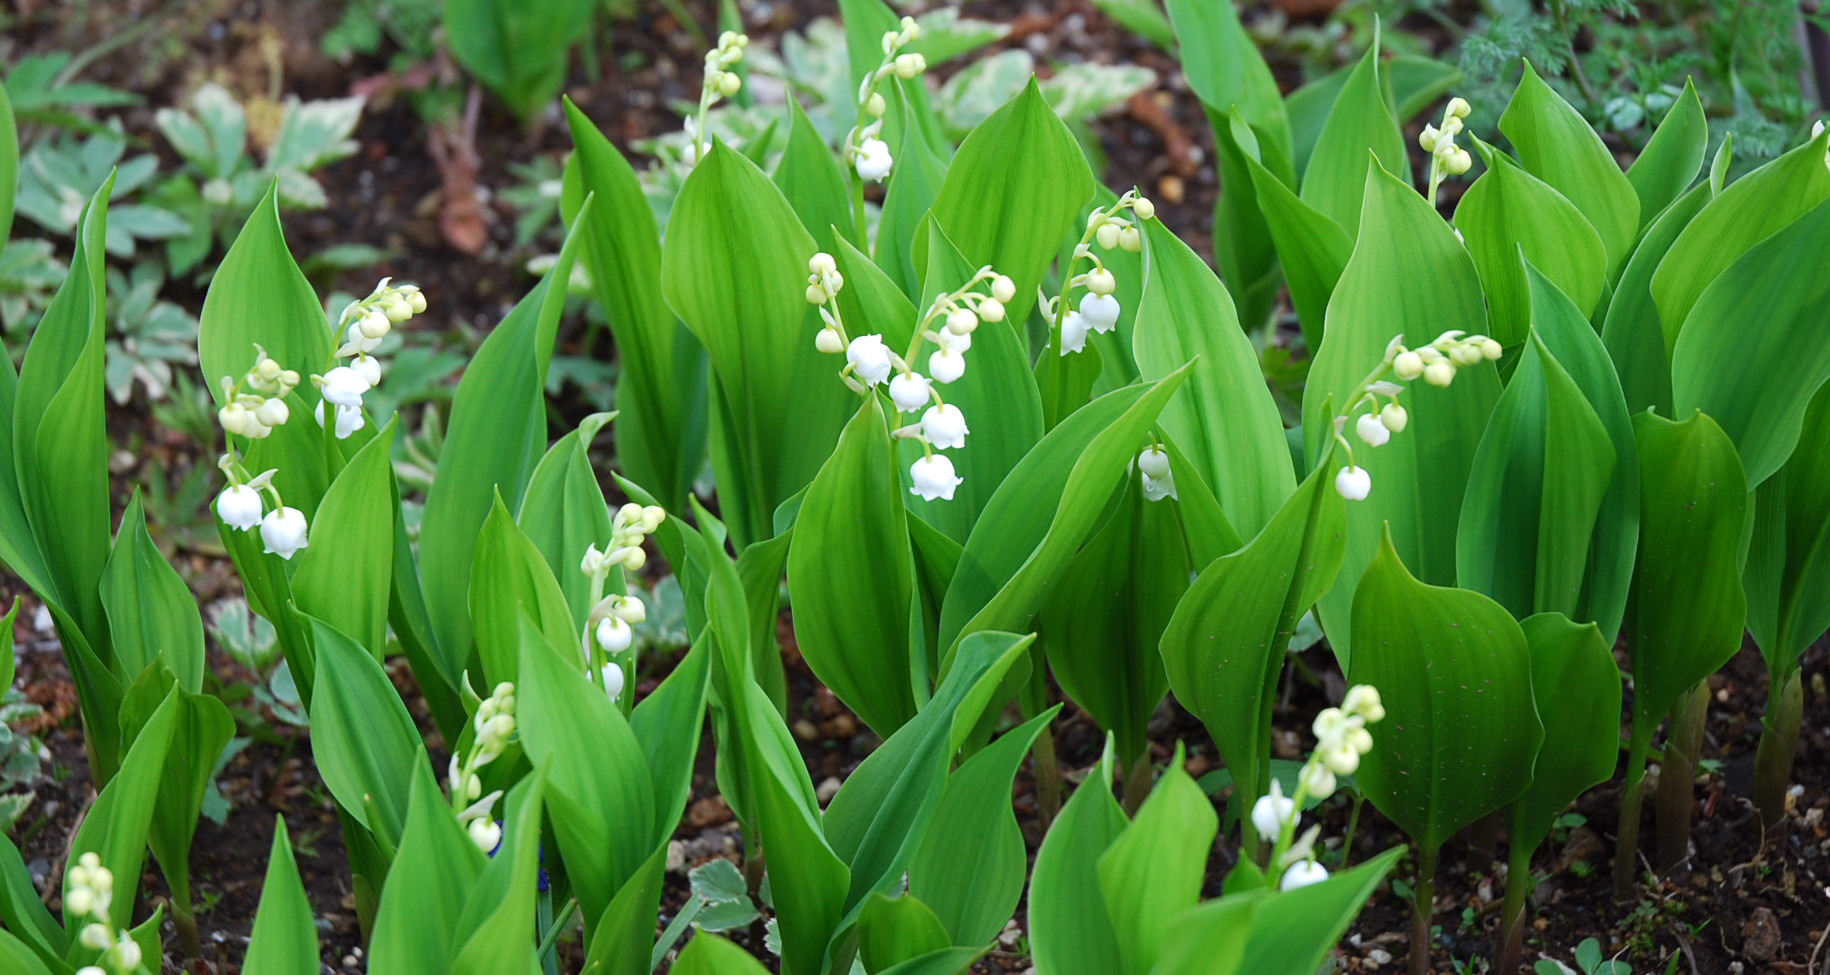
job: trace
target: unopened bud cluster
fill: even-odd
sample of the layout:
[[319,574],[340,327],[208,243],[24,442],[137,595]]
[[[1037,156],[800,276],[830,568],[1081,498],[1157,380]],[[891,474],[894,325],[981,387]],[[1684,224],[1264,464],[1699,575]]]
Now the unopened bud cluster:
[[334,436],[344,440],[365,426],[362,405],[362,397],[380,382],[382,366],[373,354],[396,325],[407,321],[427,308],[424,294],[414,285],[393,286],[384,278],[369,296],[348,306],[340,317],[335,330],[341,343],[336,352],[337,359],[350,359],[347,365],[340,364],[313,379],[322,397],[314,414],[320,426],[326,425],[325,404],[334,410]]
[[582,641],[586,670],[600,679],[606,695],[613,701],[618,700],[625,685],[625,663],[621,658],[634,644],[634,626],[646,621],[646,607],[637,597],[613,593],[602,596],[611,569],[621,567],[626,572],[638,571],[645,563],[644,540],[665,521],[665,511],[658,506],[646,506],[630,503],[622,506],[613,518],[611,540],[607,551],[600,553],[595,545],[589,547],[580,567],[592,582],[594,604],[588,615]]
[[706,116],[712,106],[722,99],[734,97],[742,88],[742,77],[733,70],[742,60],[749,41],[748,35],[727,30],[720,35],[717,46],[705,55],[700,102],[696,114],[687,118],[684,125],[689,144],[683,152],[682,161],[685,166],[692,167],[704,156],[706,137]]
[[1294,833],[1300,824],[1302,804],[1308,799],[1325,799],[1336,791],[1338,775],[1349,775],[1358,769],[1361,757],[1372,749],[1373,741],[1365,726],[1381,721],[1385,715],[1377,690],[1369,685],[1357,685],[1349,689],[1341,707],[1324,709],[1314,722],[1313,729],[1319,742],[1298,775],[1296,795],[1286,797],[1280,782],[1273,780],[1270,793],[1258,799],[1251,810],[1251,821],[1259,836],[1275,840],[1272,868],[1280,873],[1279,888],[1286,891],[1326,880],[1329,872],[1316,861],[1315,846],[1321,827],[1313,825],[1298,838]]
[[95,964],[78,969],[77,975],[127,975],[141,971],[143,951],[127,932],[116,930],[110,918],[115,879],[111,871],[102,865],[98,854],[88,851],[67,872],[63,904],[67,922],[72,924],[88,919],[79,930],[78,940],[82,947],[99,954]]
[[922,54],[903,51],[905,47],[922,37],[922,29],[913,18],[904,16],[897,29],[884,33],[881,43],[883,57],[879,65],[861,80],[857,98],[859,123],[847,137],[845,152],[861,180],[879,183],[889,175],[894,162],[888,146],[881,137],[883,120],[887,107],[884,97],[877,90],[879,83],[893,75],[904,80],[914,79],[926,71],[927,65]]
[[643,545],[647,537],[659,528],[667,514],[658,506],[646,506],[630,503],[619,508],[612,520],[612,535],[607,549],[601,551],[592,543],[581,561],[581,570],[588,576],[600,576],[613,567],[619,566],[630,572],[638,571],[645,565],[646,557]]
[[1354,446],[1344,435],[1345,426],[1352,420],[1357,437],[1370,449],[1382,446],[1408,426],[1408,412],[1396,399],[1405,387],[1382,377],[1388,372],[1406,383],[1421,378],[1429,385],[1445,388],[1452,384],[1458,369],[1499,359],[1504,351],[1498,342],[1483,335],[1468,335],[1460,330],[1448,330],[1426,346],[1413,350],[1405,347],[1398,336],[1389,343],[1382,362],[1349,399],[1349,408],[1335,419],[1333,435],[1347,457],[1347,462],[1337,474],[1334,485],[1343,498],[1353,501],[1363,500],[1371,494],[1371,474],[1354,461]]
[[301,382],[300,373],[285,368],[256,345],[256,363],[238,382],[226,376],[221,379],[225,402],[218,412],[219,423],[227,433],[254,439],[263,439],[270,435],[273,429],[286,423],[291,415],[285,399]]
[[[1046,307],[1051,318],[1059,321],[1059,355],[1082,352],[1089,332],[1106,333],[1115,329],[1122,309],[1116,296],[1117,280],[1099,257],[1094,247],[1108,251],[1116,249],[1134,253],[1142,250],[1141,230],[1126,213],[1139,220],[1152,219],[1155,214],[1154,203],[1131,190],[1109,207],[1096,208],[1089,214],[1085,233],[1076,246],[1068,269],[1069,273],[1063,294],[1047,301]],[[1091,262],[1093,268],[1082,274],[1073,274],[1075,266],[1082,260]],[[1075,287],[1083,291],[1072,304],[1067,304],[1068,295]]]
[[[1015,282],[986,265],[961,287],[937,297],[917,324],[908,354],[899,356],[885,344],[881,334],[847,335],[836,298],[844,283],[831,255],[817,252],[809,262],[807,300],[818,306],[823,325],[815,341],[820,352],[847,356],[840,377],[856,392],[865,393],[883,383],[898,414],[921,414],[917,422],[897,427],[892,433],[900,438],[917,440],[923,447],[923,456],[911,466],[912,493],[928,500],[950,500],[961,482],[950,459],[934,451],[962,448],[969,431],[963,411],[943,399],[938,387],[960,380],[966,371],[964,357],[981,322],[1001,323],[1006,319],[1008,303],[1016,298]],[[917,371],[912,363],[926,342],[936,347],[928,357],[926,374]]]
[[473,719],[474,738],[468,755],[461,760],[459,754],[453,754],[448,770],[448,789],[457,820],[480,849],[487,853],[494,851],[501,841],[501,825],[492,817],[492,809],[503,793],[499,790],[483,795],[479,770],[503,755],[517,730],[515,686],[508,681],[495,686],[490,697],[481,702]]
[[1471,113],[1471,105],[1462,97],[1454,97],[1447,103],[1440,125],[1426,125],[1418,137],[1419,146],[1431,155],[1428,190],[1428,199],[1434,204],[1438,187],[1445,177],[1463,175],[1471,168],[1472,160],[1468,152],[1457,145],[1454,139],[1465,129],[1464,121]]

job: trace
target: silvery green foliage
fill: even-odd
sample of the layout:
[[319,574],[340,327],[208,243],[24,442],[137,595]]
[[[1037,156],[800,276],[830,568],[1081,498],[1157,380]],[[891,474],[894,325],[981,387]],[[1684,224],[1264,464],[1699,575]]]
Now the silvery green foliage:
[[25,700],[24,695],[16,689],[8,688],[0,698],[0,833],[10,832],[33,800],[31,788],[39,777],[41,768],[41,747],[34,737],[14,731],[12,726],[41,714],[43,709]]
[[157,173],[157,158],[149,152],[125,158],[125,139],[118,121],[82,139],[71,133],[39,142],[21,158],[16,211],[52,233],[67,236],[74,232],[85,203],[112,171],[114,175],[105,245],[110,257],[133,258],[141,241],[161,241],[183,236],[191,231],[190,223],[169,209],[136,201],[141,190],[149,189]]
[[249,126],[246,108],[225,89],[213,83],[204,85],[192,96],[190,111],[168,107],[157,112],[154,120],[174,150],[203,178],[202,197],[218,206],[232,201],[243,209],[254,204],[270,179],[279,179],[281,203],[286,206],[318,210],[328,204],[322,188],[309,173],[354,153],[359,146],[350,136],[360,118],[363,99],[355,97],[304,102],[289,96],[283,105],[281,121],[263,163],[257,166],[247,153]]
[[11,241],[0,254],[0,323],[8,333],[35,324],[54,291],[67,273],[67,268],[55,255],[55,248],[51,241],[32,238]]
[[196,343],[198,320],[178,305],[158,298],[166,280],[162,268],[157,263],[142,263],[126,274],[115,268],[108,269],[110,336],[106,343],[107,359],[105,378],[110,395],[118,405],[130,401],[136,384],[144,389],[147,399],[154,401],[165,400],[172,383],[174,366],[194,366],[197,361]]
[[[934,103],[950,136],[957,139],[1021,91],[1035,73],[1035,58],[1025,49],[1010,49],[977,61],[960,71],[942,85]],[[1136,93],[1150,88],[1156,81],[1156,72],[1141,66],[1079,63],[1061,66],[1051,77],[1039,83],[1043,94],[1057,114],[1070,124],[1089,120],[1117,108]]]

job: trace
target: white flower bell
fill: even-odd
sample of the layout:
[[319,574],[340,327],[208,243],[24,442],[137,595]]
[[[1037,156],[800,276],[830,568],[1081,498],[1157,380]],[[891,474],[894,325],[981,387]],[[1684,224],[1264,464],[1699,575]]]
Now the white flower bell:
[[1286,892],[1325,881],[1329,875],[1328,870],[1314,860],[1302,860],[1287,868],[1279,884],[1281,890]]
[[1168,479],[1171,475],[1170,462],[1167,453],[1158,447],[1153,446],[1140,452],[1137,458],[1137,464],[1140,471],[1147,477],[1159,480]]
[[855,167],[860,178],[872,182],[881,182],[890,172],[893,161],[887,144],[882,139],[872,138],[866,140],[856,151]]
[[492,820],[485,818],[472,819],[467,828],[468,834],[477,847],[486,854],[493,853],[500,844],[502,836],[502,828]]
[[343,406],[360,406],[362,396],[371,388],[371,384],[362,372],[350,366],[338,366],[328,371],[320,380],[320,387],[323,398],[334,405]]
[[921,426],[923,435],[930,445],[938,449],[962,448],[969,432],[963,412],[956,406],[949,403],[929,407],[921,417]]
[[629,623],[617,616],[612,615],[602,618],[595,627],[594,636],[599,647],[605,652],[613,656],[625,652],[633,643],[634,635],[633,630]]
[[219,495],[217,509],[219,516],[230,528],[243,531],[253,530],[262,523],[262,504],[259,492],[248,485],[232,485]]
[[902,372],[889,381],[889,395],[899,412],[910,413],[921,410],[931,399],[931,381],[926,377],[914,372]]
[[1357,435],[1366,443],[1373,447],[1381,446],[1388,442],[1392,432],[1381,420],[1379,416],[1373,413],[1362,414],[1357,420],[1355,427]]
[[1317,762],[1309,762],[1304,765],[1299,773],[1299,784],[1303,792],[1311,798],[1319,800],[1332,795],[1337,785],[1335,774],[1324,764]]
[[625,678],[622,668],[616,663],[607,663],[602,669],[601,674],[607,698],[614,703],[619,699],[625,686]]
[[1337,473],[1335,480],[1336,491],[1346,500],[1355,501],[1363,500],[1369,495],[1371,487],[1371,476],[1365,469],[1355,466],[1346,466]]
[[1273,779],[1270,793],[1261,797],[1255,802],[1251,814],[1252,822],[1260,838],[1274,838],[1279,835],[1285,822],[1294,822],[1296,811],[1294,799],[1283,794],[1279,780]]
[[943,347],[932,354],[928,360],[929,372],[934,381],[944,384],[949,384],[961,378],[965,371],[965,361],[961,350],[949,347]]
[[1078,310],[1093,331],[1104,334],[1115,328],[1120,314],[1120,303],[1110,294],[1088,294],[1080,301]]
[[852,340],[846,351],[848,361],[860,379],[868,385],[875,386],[889,380],[893,367],[891,355],[879,334],[860,335]]
[[956,475],[952,462],[943,455],[936,454],[919,459],[912,464],[910,471],[913,484],[910,492],[927,500],[952,500],[956,487],[964,480]]
[[1078,310],[1071,310],[1064,316],[1061,328],[1061,356],[1081,352],[1084,348],[1090,324]]
[[279,555],[283,559],[289,560],[299,551],[307,547],[307,523],[304,515],[300,510],[290,507],[282,507],[267,514],[260,523],[260,531],[266,553]]

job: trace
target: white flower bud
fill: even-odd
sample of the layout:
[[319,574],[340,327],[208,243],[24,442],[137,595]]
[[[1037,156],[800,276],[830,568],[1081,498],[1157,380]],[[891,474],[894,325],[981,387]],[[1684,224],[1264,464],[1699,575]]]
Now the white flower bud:
[[1343,737],[1344,744],[1360,756],[1370,752],[1373,746],[1372,734],[1363,727],[1355,727],[1347,730]]
[[934,381],[944,384],[952,383],[963,376],[965,369],[964,355],[956,348],[944,346],[932,354],[928,361],[928,371]]
[[488,818],[479,818],[471,821],[467,828],[468,835],[480,850],[486,853],[493,853],[500,844],[502,833],[501,827]]
[[1450,362],[1439,360],[1428,365],[1423,372],[1424,380],[1431,385],[1439,387],[1447,387],[1452,383],[1455,373],[1455,367]]
[[[79,935],[79,941],[83,946],[96,951],[106,951],[113,943],[108,927],[100,923],[92,923],[83,927]],[[65,904],[66,910],[79,916],[89,915],[89,910],[76,911],[72,906],[70,899],[66,898]],[[82,890],[85,897],[90,893],[86,890]]]
[[359,372],[371,388],[379,383],[381,375],[379,360],[367,354],[358,355],[352,362],[350,366]]
[[887,107],[883,96],[879,93],[873,92],[867,102],[866,106],[866,110],[868,114],[874,117],[880,117],[885,114]]
[[1313,860],[1302,860],[1290,866],[1285,872],[1279,883],[1280,890],[1286,892],[1325,881],[1329,875],[1327,869]]
[[623,550],[620,560],[626,572],[637,572],[645,565],[646,557],[645,550],[638,546],[632,546]]
[[1356,771],[1360,763],[1360,753],[1344,738],[1327,746],[1318,748],[1318,757],[1329,770],[1337,775],[1350,775]]
[[349,366],[339,366],[330,370],[319,379],[321,394],[326,401],[339,406],[358,406],[363,395],[370,389],[371,385],[363,372]]
[[111,953],[113,960],[120,971],[132,972],[140,966],[143,956],[141,947],[130,936],[123,932]]
[[218,413],[219,423],[227,433],[245,436],[254,417],[251,411],[241,404],[236,402],[231,402],[220,409]]
[[1170,462],[1167,453],[1158,447],[1153,446],[1140,452],[1137,458],[1137,465],[1139,469],[1145,476],[1160,480],[1170,477],[1171,473]]
[[943,455],[936,454],[916,460],[911,466],[910,472],[913,485],[909,491],[927,500],[952,500],[956,487],[964,480],[957,476],[952,462]]
[[1483,358],[1489,361],[1495,361],[1503,356],[1503,348],[1499,342],[1490,338],[1482,338],[1479,343],[1479,349]]
[[903,372],[891,379],[889,385],[889,394],[898,411],[906,413],[920,410],[931,399],[931,381],[926,377],[914,372]]
[[961,307],[948,314],[946,321],[947,330],[956,334],[969,334],[977,328],[979,323],[979,318],[973,311],[967,308]]
[[1402,406],[1396,403],[1390,403],[1383,409],[1379,415],[1381,423],[1389,430],[1394,433],[1402,432],[1408,424],[1408,413]]
[[1299,782],[1305,794],[1310,798],[1320,800],[1332,795],[1336,787],[1336,776],[1324,765],[1317,762],[1309,762],[1304,765],[1299,775]]
[[719,93],[727,98],[735,96],[740,90],[742,86],[742,78],[734,72],[722,72],[719,77]]
[[1382,446],[1390,440],[1391,430],[1385,426],[1375,414],[1368,413],[1360,416],[1356,422],[1356,432],[1361,439],[1372,447]]
[[1273,778],[1270,793],[1259,798],[1254,804],[1251,814],[1252,823],[1261,838],[1271,839],[1279,836],[1284,823],[1293,821],[1296,814],[1294,799],[1283,795],[1281,783]]
[[844,351],[844,344],[838,332],[832,328],[822,328],[816,337],[816,350],[826,354],[838,354]]
[[1383,719],[1386,713],[1379,693],[1373,685],[1355,685],[1347,690],[1341,709],[1349,714],[1358,714],[1366,723],[1375,723]]
[[639,598],[632,596],[614,597],[615,603],[611,610],[614,616],[630,624],[639,624],[646,621],[646,606]]
[[1082,352],[1090,326],[1083,315],[1077,310],[1071,310],[1064,316],[1061,329],[1061,342],[1060,355]]
[[1394,374],[1404,381],[1410,381],[1414,380],[1423,374],[1425,365],[1420,354],[1414,351],[1406,351],[1397,355],[1393,362]]
[[[94,897],[91,891],[85,886],[72,886],[64,898],[64,909],[69,916],[77,918],[88,916],[93,908]],[[106,932],[104,928],[104,942],[98,949],[106,947]],[[85,939],[88,934],[88,929],[84,929]]]
[[855,167],[860,178],[872,182],[881,182],[890,172],[893,160],[887,144],[881,139],[872,138],[867,140],[856,150]]
[[[355,326],[359,334],[365,339],[378,340],[388,335],[395,320],[392,315],[379,309],[372,308],[359,319]],[[400,307],[408,311],[410,317],[410,307],[402,303]]]
[[954,333],[948,330],[942,329],[935,336],[935,340],[941,348],[963,354],[971,349],[972,343],[972,333]]
[[1141,233],[1134,227],[1126,227],[1120,231],[1118,242],[1120,249],[1132,253],[1140,253],[1142,248]]
[[1148,220],[1154,218],[1156,210],[1153,202],[1147,198],[1140,196],[1134,200],[1132,207],[1133,213],[1140,218]]
[[1460,119],[1468,117],[1471,113],[1471,105],[1464,98],[1454,97],[1448,102],[1446,114],[1450,117]]
[[860,380],[872,387],[888,380],[893,368],[890,352],[884,344],[880,334],[868,334],[853,339],[846,350],[847,359]]
[[1095,293],[1084,296],[1080,302],[1077,310],[1093,331],[1103,334],[1112,330],[1118,321],[1121,309],[1118,300],[1110,294]]
[[283,559],[288,560],[308,545],[306,520],[303,512],[291,507],[281,507],[267,514],[260,523],[260,531],[266,553],[279,555]]
[[991,322],[1001,322],[1006,317],[1006,309],[1003,303],[994,297],[988,297],[979,302],[977,312],[980,319]]
[[1441,135],[1440,131],[1433,125],[1426,125],[1418,137],[1418,144],[1425,152],[1434,152],[1436,148]]
[[1114,224],[1108,222],[1100,225],[1096,232],[1095,238],[1100,247],[1107,250],[1115,249],[1118,245],[1120,234],[1120,228]]
[[894,62],[894,70],[897,75],[905,80],[914,78],[924,72],[926,68],[925,58],[920,53],[910,53],[897,56]]
[[1369,494],[1371,486],[1370,474],[1362,468],[1355,466],[1346,466],[1337,473],[1335,480],[1336,491],[1345,499],[1351,501],[1364,500]]
[[823,305],[830,297],[825,290],[818,282],[808,284],[805,293],[805,300],[811,305]]
[[921,421],[923,436],[931,446],[937,449],[953,449],[963,447],[969,430],[963,413],[957,406],[950,404],[941,404],[928,408],[923,414]]
[[105,970],[97,966],[86,966],[77,970],[75,975],[109,975]]
[[1466,150],[1456,147],[1446,158],[1444,164],[1444,170],[1452,175],[1460,175],[1468,172],[1472,164],[1471,156]]
[[991,294],[995,299],[1004,304],[1008,304],[1015,299],[1016,291],[1014,281],[1007,276],[1000,274],[992,278],[991,285]]
[[268,427],[276,427],[285,424],[289,418],[289,408],[283,400],[276,398],[270,398],[263,401],[254,411],[256,419],[262,424]]
[[1110,271],[1103,268],[1097,268],[1087,273],[1085,277],[1085,285],[1088,291],[1097,295],[1110,295],[1116,288],[1115,278]]
[[624,673],[620,665],[613,663],[608,663],[603,666],[601,673],[606,696],[613,703],[619,699],[626,682]]
[[220,494],[217,501],[217,513],[224,523],[233,529],[245,531],[252,530],[260,525],[262,518],[262,504],[259,491],[246,485],[231,485]]
[[633,644],[634,635],[632,627],[625,621],[614,615],[608,615],[598,622],[594,635],[599,647],[605,652],[612,655],[623,653]]
[[402,289],[410,308],[414,314],[423,314],[427,308],[427,300],[422,292],[417,287],[407,286]]

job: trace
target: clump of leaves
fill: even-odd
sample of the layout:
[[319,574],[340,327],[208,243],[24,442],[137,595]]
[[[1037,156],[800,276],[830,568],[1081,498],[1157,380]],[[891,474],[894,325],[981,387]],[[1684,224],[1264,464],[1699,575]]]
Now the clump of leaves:
[[41,749],[38,741],[31,736],[15,731],[12,726],[42,714],[42,709],[26,700],[21,692],[9,687],[0,698],[0,833],[10,832],[33,800],[31,787],[41,774]]
[[162,266],[151,262],[138,264],[129,272],[108,268],[110,338],[106,342],[107,363],[104,377],[111,397],[120,405],[130,401],[136,384],[142,387],[151,402],[166,399],[173,381],[173,366],[194,366],[198,360],[196,346],[198,320],[181,307],[159,297],[166,280]]
[[1596,938],[1590,937],[1578,944],[1574,953],[1574,959],[1578,968],[1574,968],[1554,959],[1540,959],[1534,966],[1535,975],[1578,975],[1578,969],[1581,975],[1632,975],[1632,967],[1618,960],[1604,960],[1599,942]]

